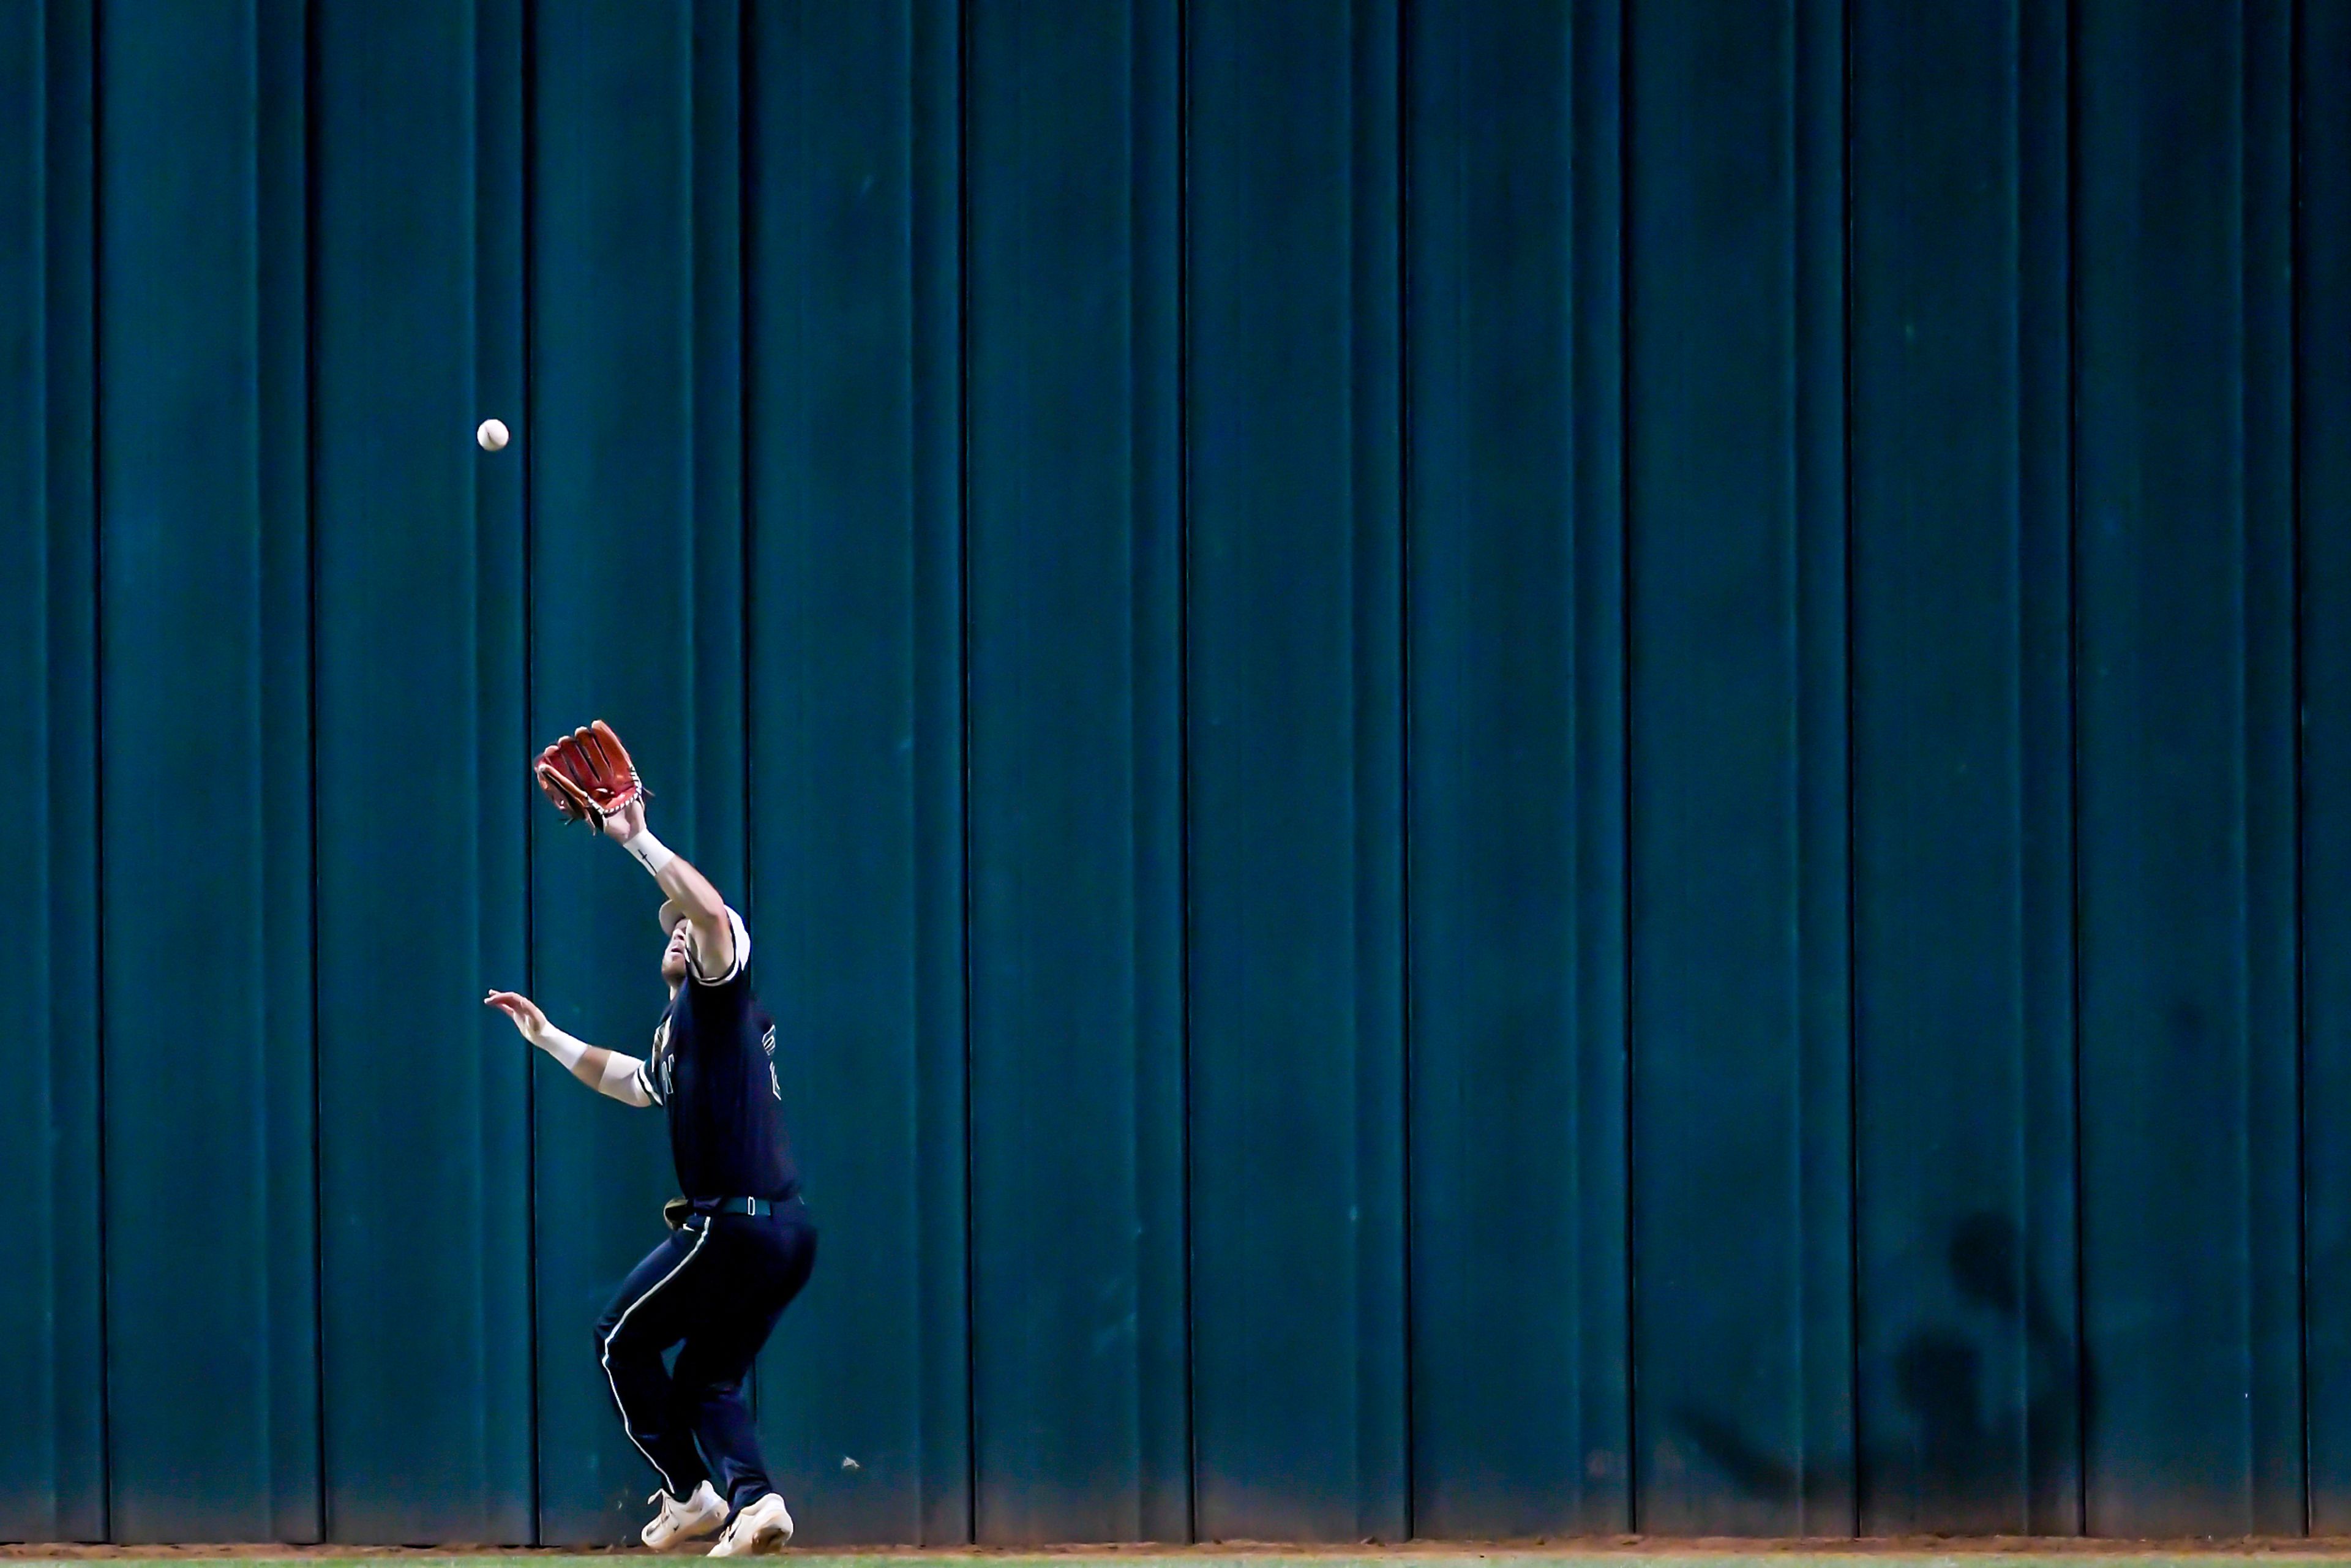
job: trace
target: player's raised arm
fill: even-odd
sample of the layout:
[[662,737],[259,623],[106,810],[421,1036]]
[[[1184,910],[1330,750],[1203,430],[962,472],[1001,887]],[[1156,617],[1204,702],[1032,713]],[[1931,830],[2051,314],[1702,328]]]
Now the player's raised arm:
[[583,1083],[608,1096],[640,1108],[653,1104],[640,1059],[587,1044],[552,1025],[538,1004],[517,993],[493,990],[485,998],[486,1004],[507,1015],[526,1040],[550,1054]]
[[646,827],[643,786],[620,737],[604,720],[599,719],[545,747],[535,768],[541,788],[567,818],[590,822],[627,850],[653,875],[666,900],[677,907],[691,928],[699,967],[705,977],[731,975],[737,956],[733,923],[721,894],[695,867],[664,845]]
[[605,818],[601,828],[653,874],[667,903],[676,906],[691,928],[700,972],[714,978],[729,975],[737,965],[734,930],[724,899],[712,883],[684,858],[672,852],[645,828],[643,805],[641,800]]

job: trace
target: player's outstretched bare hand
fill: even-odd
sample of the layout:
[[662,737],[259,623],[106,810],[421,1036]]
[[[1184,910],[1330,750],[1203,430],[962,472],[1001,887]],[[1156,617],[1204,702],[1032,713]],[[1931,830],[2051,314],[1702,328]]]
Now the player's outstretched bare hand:
[[513,1022],[525,1040],[534,1045],[539,1044],[548,1027],[548,1019],[538,1005],[528,998],[516,993],[493,990],[485,997],[486,1004],[506,1014]]

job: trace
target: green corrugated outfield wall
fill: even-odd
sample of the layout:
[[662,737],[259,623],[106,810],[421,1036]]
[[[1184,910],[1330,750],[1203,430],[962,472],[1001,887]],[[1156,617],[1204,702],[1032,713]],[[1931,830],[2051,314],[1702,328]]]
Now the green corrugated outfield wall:
[[598,714],[626,734],[657,789],[656,821],[749,915],[824,1250],[759,1370],[761,1423],[808,1541],[919,1543],[1968,1531],[2155,1535],[2351,1531],[2351,5],[2288,0],[13,0],[0,9],[0,1540],[580,1542],[624,1540],[653,1481],[613,1419],[588,1329],[671,1190],[659,1121],[582,1093],[479,1006],[487,986],[528,987],[575,1033],[633,1049],[661,1000],[643,873],[556,825],[524,775],[533,744]]

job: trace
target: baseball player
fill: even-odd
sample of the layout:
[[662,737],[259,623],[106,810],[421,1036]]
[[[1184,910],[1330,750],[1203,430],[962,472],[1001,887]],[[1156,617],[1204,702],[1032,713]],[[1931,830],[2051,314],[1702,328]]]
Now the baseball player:
[[[555,1028],[529,998],[493,990],[485,1002],[508,1015],[526,1040],[554,1057],[582,1082],[627,1105],[664,1108],[682,1197],[668,1205],[672,1233],[628,1275],[595,1329],[599,1358],[628,1436],[660,1477],[659,1511],[640,1534],[657,1552],[724,1527],[712,1557],[774,1552],[790,1541],[794,1522],[766,1473],[742,1382],[780,1314],[810,1276],[816,1240],[785,1141],[772,1022],[749,988],[747,928],[708,881],[646,830],[643,787],[617,735],[601,719],[547,747],[535,769],[542,788],[568,817],[590,822],[643,864],[663,891],[661,971],[671,995],[644,1060],[589,1045]],[[674,1370],[664,1370],[664,1354],[679,1345]]]

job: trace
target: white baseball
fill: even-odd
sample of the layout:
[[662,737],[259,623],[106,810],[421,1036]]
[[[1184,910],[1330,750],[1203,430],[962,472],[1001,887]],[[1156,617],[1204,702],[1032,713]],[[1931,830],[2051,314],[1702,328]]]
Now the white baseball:
[[493,418],[485,421],[479,425],[476,434],[478,443],[485,450],[495,452],[504,448],[509,442],[509,433],[507,426],[499,420]]

